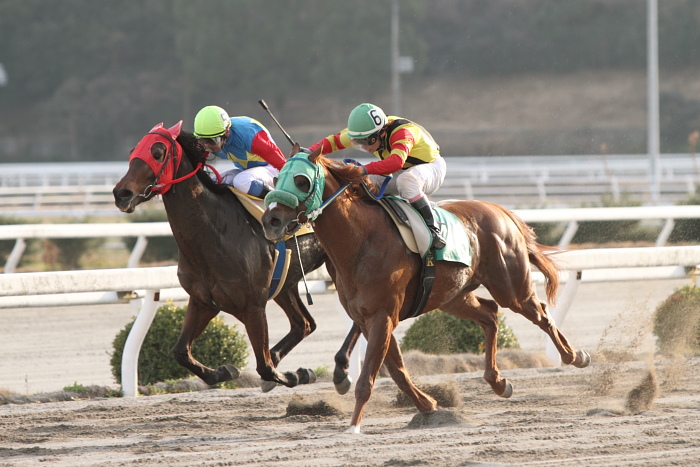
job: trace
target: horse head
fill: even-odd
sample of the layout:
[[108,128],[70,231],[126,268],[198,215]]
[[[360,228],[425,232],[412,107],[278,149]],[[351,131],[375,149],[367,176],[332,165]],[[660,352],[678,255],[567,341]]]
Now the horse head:
[[314,221],[330,203],[346,192],[349,186],[363,184],[363,170],[353,161],[349,163],[324,158],[321,146],[310,154],[300,151],[299,145],[295,144],[287,161],[276,179],[275,189],[265,197],[266,210],[262,218],[263,229],[268,240],[279,241],[293,233],[303,224]]
[[266,210],[261,219],[266,238],[274,242],[280,241],[297,230],[304,224],[315,219],[315,211],[319,209],[322,203],[323,192],[325,187],[325,171],[323,165],[318,162],[321,157],[321,146],[309,154],[300,151],[299,143],[295,143],[290,156],[276,179],[275,189],[265,197]]
[[152,128],[140,141],[130,153],[129,168],[127,172],[115,186],[113,190],[116,205],[121,211],[129,213],[133,212],[138,204],[147,201],[156,195],[166,193],[170,188],[178,171],[182,158],[182,148],[176,140],[180,134],[182,125],[182,120],[167,130],[161,123]]

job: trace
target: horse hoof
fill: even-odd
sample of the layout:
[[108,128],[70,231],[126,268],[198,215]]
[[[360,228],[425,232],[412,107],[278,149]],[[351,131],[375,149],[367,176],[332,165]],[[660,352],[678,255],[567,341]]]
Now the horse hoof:
[[287,387],[294,387],[300,384],[300,380],[299,375],[295,372],[286,372],[285,371],[284,376],[286,378],[286,382],[281,382]]
[[266,393],[272,391],[278,384],[277,382],[271,381],[262,381],[261,384],[261,388],[263,393]]
[[347,434],[360,434],[360,426],[351,425],[345,432]]
[[229,364],[221,366],[216,370],[219,374],[219,382],[230,381],[239,378],[240,374],[240,370],[234,366]]
[[316,382],[317,378],[315,373],[312,369],[299,368],[296,372],[299,380],[299,384],[312,384]]
[[504,391],[500,396],[500,397],[505,398],[509,398],[512,396],[513,392],[513,386],[507,379],[506,382],[506,386]]
[[583,368],[588,367],[591,362],[591,358],[589,353],[583,350],[579,349],[576,353],[577,358],[572,364],[578,368]]
[[352,383],[352,379],[348,375],[343,381],[339,383],[335,383],[335,388],[338,394],[343,395],[347,393],[351,387]]

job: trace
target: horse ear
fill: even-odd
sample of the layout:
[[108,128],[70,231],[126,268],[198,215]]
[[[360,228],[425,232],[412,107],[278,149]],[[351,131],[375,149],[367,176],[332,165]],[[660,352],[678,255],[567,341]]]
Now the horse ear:
[[316,165],[317,161],[321,155],[322,151],[322,145],[319,145],[319,147],[313,151],[310,155],[308,159],[308,160]]
[[150,132],[153,132],[159,129],[164,127],[163,124],[163,122],[162,122],[158,124],[151,129]]
[[292,157],[300,152],[301,152],[301,147],[298,142],[295,142],[291,150],[291,152],[289,156],[289,158],[293,158]]
[[181,131],[182,126],[183,122],[181,119],[179,122],[167,130],[173,138],[173,139],[177,139]]

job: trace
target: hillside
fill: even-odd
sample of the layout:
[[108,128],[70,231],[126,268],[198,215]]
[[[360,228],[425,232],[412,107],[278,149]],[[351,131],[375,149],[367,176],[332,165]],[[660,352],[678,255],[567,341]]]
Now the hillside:
[[[591,71],[569,75],[544,74],[511,76],[500,78],[452,78],[423,82],[404,77],[402,84],[402,116],[413,119],[427,127],[440,142],[444,155],[599,153],[604,142],[608,153],[646,152],[647,98],[647,79],[644,71]],[[352,105],[341,107],[337,102],[317,102],[310,107],[314,96],[306,95],[293,100],[286,109],[284,121],[305,120],[315,124],[290,126],[286,129],[302,142],[313,140],[341,128]],[[694,69],[671,74],[660,74],[660,91],[662,95],[676,96],[676,101],[684,101],[692,111],[684,123],[689,128],[700,129],[700,75]],[[391,111],[391,95],[376,99],[377,104]],[[276,130],[271,120],[264,120],[269,127]],[[662,115],[662,124],[673,116]],[[662,96],[662,111],[667,107]]]
[[[647,97],[647,81],[645,71],[588,71],[574,74],[524,74],[485,78],[453,77],[430,78],[402,77],[401,116],[412,119],[426,127],[435,137],[446,156],[473,155],[542,155],[563,154],[638,153],[646,153]],[[343,103],[339,97],[323,95],[310,88],[279,103],[265,95],[251,96],[245,101],[213,102],[226,108],[231,115],[249,115],[258,119],[268,127],[285,153],[288,148],[286,139],[269,116],[257,104],[258,99],[265,98],[275,115],[293,137],[306,146],[344,127],[348,112],[360,101],[370,101],[382,106],[389,114],[394,110],[388,81],[384,89],[358,96],[356,101]],[[20,108],[0,108],[0,120],[6,123],[0,137],[1,162],[68,160],[68,154],[79,153],[84,161],[87,141],[79,136],[92,135],[96,129],[89,128],[66,130],[71,124],[62,116],[57,116],[58,125],[44,125],[38,139],[34,123],[49,117],[40,113],[41,106],[24,106]],[[700,128],[700,72],[689,69],[672,73],[662,72],[660,77],[662,152],[688,152],[687,140],[689,133]],[[107,146],[94,160],[118,160],[125,156],[143,134],[122,135],[117,146]],[[180,110],[157,113],[157,121],[149,119],[144,132],[160,121],[171,124],[183,118],[185,129],[191,130],[195,109],[189,109],[184,100]],[[113,91],[112,99],[118,99],[118,92]]]

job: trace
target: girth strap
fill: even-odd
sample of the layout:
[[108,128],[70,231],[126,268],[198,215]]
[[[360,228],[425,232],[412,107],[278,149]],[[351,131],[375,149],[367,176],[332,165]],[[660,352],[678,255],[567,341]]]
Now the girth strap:
[[435,251],[432,246],[424,257],[418,293],[414,302],[413,306],[409,312],[407,318],[412,318],[417,317],[425,306],[429,298],[435,279]]

